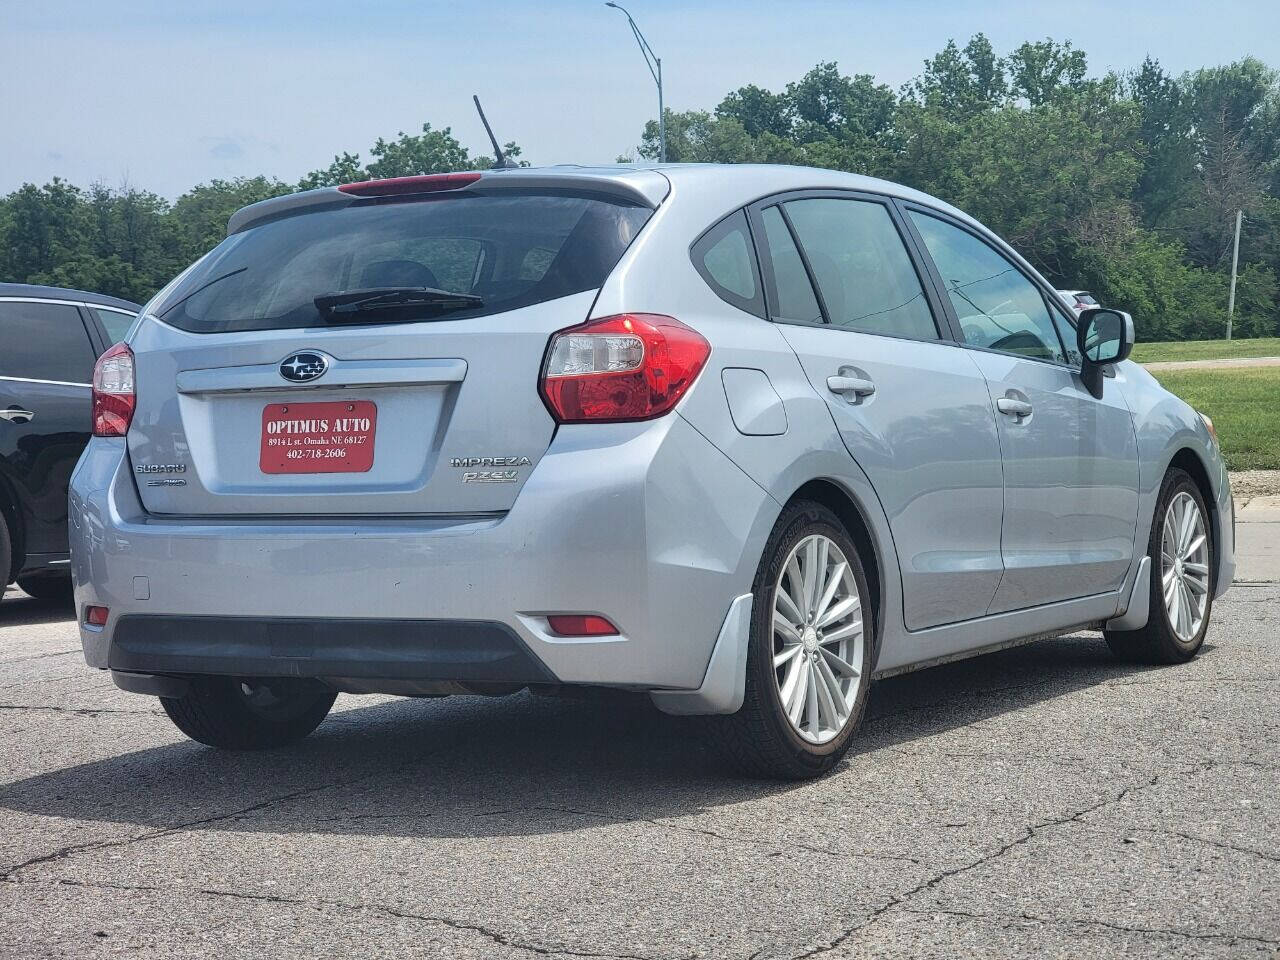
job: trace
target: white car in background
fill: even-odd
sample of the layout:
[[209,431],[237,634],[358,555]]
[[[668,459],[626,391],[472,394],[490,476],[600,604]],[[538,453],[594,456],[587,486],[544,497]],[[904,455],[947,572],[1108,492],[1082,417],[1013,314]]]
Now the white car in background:
[[1063,298],[1078,317],[1086,309],[1100,306],[1099,302],[1089,291],[1081,290],[1057,290],[1056,292]]

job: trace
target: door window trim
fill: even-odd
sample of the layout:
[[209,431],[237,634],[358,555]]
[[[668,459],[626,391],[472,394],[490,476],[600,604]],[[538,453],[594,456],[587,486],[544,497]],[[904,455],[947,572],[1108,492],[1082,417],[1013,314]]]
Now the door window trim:
[[[936,289],[925,269],[925,264],[907,231],[906,219],[896,207],[895,198],[891,195],[835,188],[812,188],[786,191],[770,195],[755,201],[746,207],[748,221],[757,244],[759,267],[764,283],[767,319],[774,323],[822,328],[838,331],[914,342],[956,345],[955,336],[948,314],[944,312]],[[861,329],[831,323],[829,313],[819,285],[816,281],[806,252],[798,237],[784,204],[802,199],[834,199],[875,203],[884,207],[897,233],[920,286],[934,322],[936,337],[928,338]],[[776,206],[796,248],[823,318],[821,323],[777,317],[777,284],[763,220],[763,211]]]
[[1028,266],[1018,254],[998,237],[961,220],[943,210],[918,202],[895,198],[895,205],[900,208],[905,222],[927,266],[931,281],[940,295],[952,336],[958,346],[966,349],[1046,364],[1077,373],[1080,369],[1069,362],[1069,354],[1051,314],[1049,320],[1063,357],[1062,361],[1052,359],[1035,357],[967,342],[959,325],[959,320],[940,273],[922,237],[909,216],[911,210],[940,220],[970,235],[984,244],[1004,259],[1039,292],[1049,315],[1052,309],[1047,292],[1053,289],[1032,273],[1028,273]]
[[88,389],[92,387],[92,383],[87,383],[57,380],[30,378],[0,375],[0,382],[10,382],[43,385],[50,385],[76,387]]

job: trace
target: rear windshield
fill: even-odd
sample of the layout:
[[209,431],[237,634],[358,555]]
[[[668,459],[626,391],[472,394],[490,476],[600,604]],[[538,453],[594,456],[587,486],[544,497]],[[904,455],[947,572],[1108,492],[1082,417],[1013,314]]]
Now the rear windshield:
[[[326,322],[312,300],[318,296],[375,288],[425,287],[481,297],[484,304],[421,317],[441,321],[493,314],[600,287],[651,213],[649,209],[596,197],[526,193],[493,195],[459,194],[410,202],[361,202],[342,208],[307,212],[258,225],[223,240],[149,310],[166,323],[195,334],[319,326]],[[370,313],[365,323],[385,322],[385,318]]]

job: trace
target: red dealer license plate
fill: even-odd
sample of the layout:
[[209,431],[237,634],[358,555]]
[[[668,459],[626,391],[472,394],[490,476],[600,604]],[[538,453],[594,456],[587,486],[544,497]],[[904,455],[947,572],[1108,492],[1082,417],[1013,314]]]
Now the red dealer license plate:
[[263,411],[260,454],[260,470],[267,474],[365,472],[372,468],[377,409],[371,401],[346,401],[342,402],[310,402],[267,405]]

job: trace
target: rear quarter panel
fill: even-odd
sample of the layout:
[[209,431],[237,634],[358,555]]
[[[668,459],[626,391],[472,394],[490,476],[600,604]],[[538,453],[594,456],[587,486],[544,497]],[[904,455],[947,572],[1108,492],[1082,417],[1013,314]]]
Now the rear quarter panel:
[[[756,533],[747,539],[750,567],[758,563],[764,540],[788,499],[806,482],[818,478],[830,480],[850,495],[860,508],[876,547],[881,568],[880,637],[901,632],[902,605],[897,558],[887,520],[873,487],[840,440],[824,401],[815,393],[799,361],[775,324],[734,307],[718,298],[693,267],[688,249],[707,228],[752,199],[713,189],[683,189],[678,179],[671,193],[602,288],[592,311],[592,318],[627,312],[650,312],[672,316],[698,330],[711,344],[711,357],[695,385],[677,408],[678,413],[768,494],[753,525]],[[786,431],[778,435],[750,436],[739,431],[731,415],[722,378],[723,370],[735,368],[762,370],[785,409]],[[716,598],[726,608],[733,596]]]

